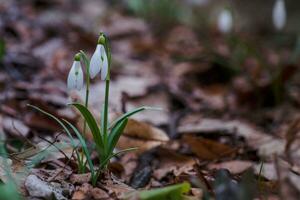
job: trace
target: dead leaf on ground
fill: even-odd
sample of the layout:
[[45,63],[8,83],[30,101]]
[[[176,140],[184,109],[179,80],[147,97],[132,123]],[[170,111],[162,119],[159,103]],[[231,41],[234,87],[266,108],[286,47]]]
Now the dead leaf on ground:
[[27,137],[30,131],[29,127],[28,127],[21,121],[17,119],[15,119],[8,117],[4,117],[2,121],[2,123],[4,131],[16,137]]
[[159,111],[156,111],[150,110],[148,111],[144,111],[133,116],[132,118],[140,121],[144,121],[149,122],[155,125],[159,125],[166,124],[169,122],[169,113],[170,105],[168,96],[165,92],[161,91],[157,92],[149,93],[148,94],[142,97],[134,98],[129,98],[126,102],[126,106],[127,110],[132,110],[142,105],[146,105],[148,106],[163,109]]
[[159,157],[159,164],[158,168],[154,170],[153,177],[154,177],[158,180],[160,180],[166,176],[167,174],[171,173],[176,177],[177,177],[183,174],[189,174],[193,173],[194,166],[197,162],[192,158],[176,153],[175,151],[164,148],[160,148],[158,149]]
[[62,129],[61,128],[55,121],[54,121],[46,116],[40,115],[42,114],[34,113],[26,113],[25,117],[24,118],[25,123],[30,127],[33,128],[40,130],[46,130],[50,131],[55,132]]
[[274,154],[281,154],[284,152],[285,144],[284,140],[272,136],[265,133],[253,124],[239,120],[233,120],[229,121],[217,119],[207,118],[203,118],[202,116],[195,114],[196,115],[191,115],[181,120],[180,124],[177,130],[178,132],[183,134],[186,133],[200,133],[204,134],[217,133],[223,134],[222,133],[230,134],[236,137],[238,136],[244,138],[246,143],[252,148],[259,151],[259,155],[264,156],[270,156]]
[[188,144],[192,151],[196,154],[198,158],[205,160],[213,160],[223,158],[229,156],[230,156],[236,153],[236,149],[233,148],[227,145],[211,140],[188,135],[185,135],[183,139],[184,142]]
[[227,161],[219,163],[213,163],[208,165],[208,169],[212,170],[213,169],[219,170],[220,169],[225,169],[229,170],[231,174],[240,174],[244,172],[248,169],[252,167],[253,165],[254,164],[250,161],[238,160],[233,160],[231,161]]
[[138,121],[133,119],[129,119],[128,123],[125,129],[123,134],[120,139],[117,145],[118,149],[125,149],[127,148],[138,147],[138,152],[140,153],[160,145],[170,140],[166,133],[162,130],[158,128],[152,126],[146,123]]
[[72,197],[72,200],[111,200],[111,199],[107,192],[100,188],[94,187],[93,187],[89,184],[88,183],[84,183],[84,184],[76,188],[76,189]]
[[114,180],[108,180],[103,184],[102,183],[101,188],[105,189],[111,198],[116,197],[118,199],[122,199],[126,193],[130,192],[135,191],[134,189],[127,185],[121,182]]
[[89,182],[91,177],[91,173],[87,173],[83,174],[72,174],[70,177],[70,182],[73,184],[82,184],[87,183]]

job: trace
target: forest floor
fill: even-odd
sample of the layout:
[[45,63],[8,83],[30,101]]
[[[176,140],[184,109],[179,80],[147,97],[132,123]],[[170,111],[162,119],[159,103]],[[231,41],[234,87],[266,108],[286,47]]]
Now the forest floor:
[[[265,36],[235,33],[230,36],[221,35],[213,27],[205,33],[183,24],[175,24],[160,32],[147,21],[130,13],[124,6],[108,5],[101,1],[90,1],[80,4],[57,0],[46,3],[42,1],[9,1],[0,4],[0,60],[0,131],[8,154],[1,159],[0,179],[5,183],[8,179],[3,160],[9,161],[13,177],[18,184],[18,191],[27,199],[52,199],[54,194],[56,199],[138,199],[141,191],[187,182],[191,185],[191,189],[183,197],[187,199],[278,199],[300,199],[300,142],[299,138],[300,122],[299,108],[300,98],[299,60],[293,46],[289,44],[284,45],[274,43],[278,38],[264,40]],[[110,117],[114,118],[124,112],[143,105],[158,107],[163,111],[146,111],[138,114],[131,118],[117,146],[119,150],[138,146],[138,150],[121,155],[113,159],[109,166],[109,175],[98,182],[97,187],[92,187],[89,181],[90,173],[79,174],[68,137],[55,121],[29,108],[27,104],[35,105],[61,118],[67,119],[82,129],[83,121],[75,110],[66,105],[73,100],[84,102],[84,92],[67,91],[66,81],[75,53],[82,49],[91,55],[94,50],[99,31],[104,31],[111,40],[112,60],[110,107]],[[100,79],[92,80],[89,106],[93,113],[98,114],[102,105],[104,83]],[[92,145],[92,135],[87,133],[88,139]],[[92,154],[93,161],[97,162],[97,156]]]

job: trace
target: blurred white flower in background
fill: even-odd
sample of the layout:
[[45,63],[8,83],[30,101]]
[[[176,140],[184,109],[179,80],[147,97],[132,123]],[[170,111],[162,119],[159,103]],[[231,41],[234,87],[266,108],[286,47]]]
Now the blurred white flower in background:
[[67,82],[67,86],[69,90],[78,89],[76,90],[81,90],[83,86],[84,82],[83,77],[83,72],[81,67],[80,58],[78,59],[75,55],[75,58],[68,76]]
[[220,32],[224,33],[228,33],[232,30],[233,24],[233,17],[231,11],[227,9],[223,9],[219,15],[218,18],[218,28]]
[[272,15],[273,19],[273,23],[276,29],[279,30],[283,29],[284,25],[285,27],[286,19],[286,11],[285,4],[284,0],[276,0],[273,8],[273,12]]

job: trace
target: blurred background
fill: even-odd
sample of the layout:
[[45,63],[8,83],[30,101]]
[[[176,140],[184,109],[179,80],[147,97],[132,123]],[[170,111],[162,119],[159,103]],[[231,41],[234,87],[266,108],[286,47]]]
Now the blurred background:
[[[66,81],[74,56],[80,50],[84,50],[89,57],[94,52],[99,32],[104,31],[109,37],[112,53],[110,112],[116,115],[142,105],[147,105],[163,108],[162,112],[145,112],[136,116],[121,138],[118,147],[122,149],[138,145],[142,152],[164,144],[169,141],[168,145],[140,157],[134,156],[136,168],[132,166],[126,157],[116,169],[121,169],[127,184],[137,188],[145,187],[150,181],[152,169],[159,170],[166,161],[160,162],[165,158],[175,159],[169,165],[165,165],[165,173],[159,181],[152,182],[149,188],[176,183],[177,175],[170,178],[168,169],[176,163],[181,175],[195,166],[195,159],[190,157],[194,153],[202,163],[200,167],[206,170],[204,174],[211,180],[212,169],[218,169],[223,167],[208,167],[209,161],[250,161],[250,165],[255,167],[259,183],[262,173],[268,185],[264,187],[277,194],[279,189],[273,185],[287,185],[289,189],[296,189],[294,193],[281,186],[281,194],[296,194],[294,199],[298,199],[300,182],[299,175],[300,158],[299,143],[300,117],[299,113],[300,103],[300,29],[299,22],[300,0],[259,0],[245,1],[233,0],[227,1],[213,0],[42,0],[0,0],[0,132],[5,140],[8,153],[19,153],[48,137],[56,142],[56,135],[61,135],[61,128],[50,119],[25,106],[30,103],[82,127],[75,111],[65,105],[72,100],[84,101],[85,90],[79,91],[67,91]],[[92,112],[99,113],[103,98],[103,83],[99,77],[92,80],[90,102]],[[280,171],[277,157],[290,164],[285,168],[293,179],[287,183],[276,178]],[[140,184],[140,177],[135,178],[140,185],[133,185],[137,168],[142,170],[141,174],[149,179],[144,183]],[[265,162],[272,170],[267,169],[265,174],[260,172],[261,162]],[[186,168],[187,161],[174,154],[187,157],[194,162]],[[138,162],[142,160],[154,160],[159,155],[163,155],[150,166],[149,162]],[[249,164],[243,168],[235,174],[240,174],[248,168]],[[183,137],[188,132],[197,136]],[[223,156],[225,148],[230,153]],[[228,169],[237,164],[233,162]]]
[[[145,117],[147,121],[168,129],[171,135],[177,135],[174,126],[179,122],[175,120],[188,113],[200,113],[204,116],[227,118],[244,118],[252,120],[271,132],[281,123],[294,118],[300,103],[299,55],[300,51],[300,41],[298,20],[300,2],[295,0],[240,1],[190,0],[179,1],[173,0],[88,0],[84,1],[74,0],[16,0],[2,1],[0,3],[0,55],[1,111],[6,115],[24,119],[27,125],[41,128],[42,124],[34,122],[32,114],[24,114],[26,102],[40,104],[50,110],[58,107],[58,115],[73,117],[70,113],[65,112],[65,102],[69,101],[65,83],[75,53],[82,49],[91,55],[94,50],[99,31],[105,32],[111,40],[113,60],[112,77],[115,90],[112,91],[112,109],[120,112],[142,104],[156,105],[166,108],[166,113],[155,116]],[[90,102],[97,107],[101,102],[101,93],[96,90],[93,94],[95,100]],[[73,98],[80,98],[80,93]]]

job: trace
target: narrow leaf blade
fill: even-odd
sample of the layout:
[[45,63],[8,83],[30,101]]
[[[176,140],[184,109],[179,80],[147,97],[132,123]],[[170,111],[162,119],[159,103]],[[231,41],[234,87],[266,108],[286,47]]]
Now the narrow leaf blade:
[[69,125],[74,132],[78,138],[80,142],[85,155],[87,159],[87,161],[89,165],[92,175],[93,176],[95,172],[94,170],[94,166],[91,159],[89,150],[88,150],[85,140],[79,132],[77,128],[69,122],[66,120],[62,120]]
[[69,105],[73,105],[82,115],[86,121],[93,135],[93,137],[95,141],[97,147],[99,151],[103,152],[103,140],[100,129],[99,128],[97,124],[95,119],[88,109],[84,106],[78,103],[72,103]]
[[[36,106],[29,104],[26,105],[34,109],[51,118],[54,120],[65,130],[67,134],[70,139],[71,144],[74,149],[78,148],[77,147],[77,145],[76,145],[72,135],[69,130],[62,121],[63,120],[61,120],[50,113]],[[77,150],[75,151],[76,153],[77,158],[80,164],[81,163],[83,162],[80,160],[80,157],[78,152]]]
[[116,145],[127,124],[128,122],[128,118],[124,118],[122,121],[112,128],[112,129],[108,137],[109,151],[109,155],[112,152]]
[[53,115],[44,110],[43,110],[40,108],[36,106],[29,104],[26,105],[42,113],[56,121],[57,123],[61,125],[61,127],[65,130],[69,137],[71,141],[72,146],[75,147],[76,147],[76,145],[74,141],[73,137],[69,130],[62,121],[63,120],[61,120]]

